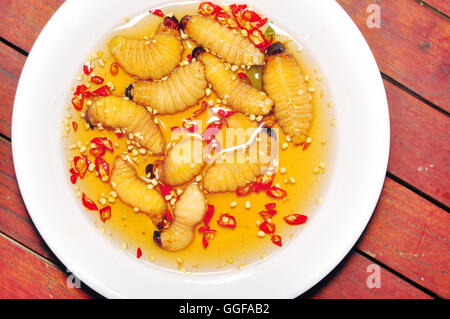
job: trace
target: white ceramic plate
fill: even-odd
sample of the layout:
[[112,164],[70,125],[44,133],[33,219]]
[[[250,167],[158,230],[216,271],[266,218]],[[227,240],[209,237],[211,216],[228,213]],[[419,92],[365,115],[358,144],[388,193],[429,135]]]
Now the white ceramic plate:
[[369,48],[358,29],[340,6],[332,0],[257,0],[248,0],[290,33],[306,47],[325,74],[336,106],[337,125],[335,129],[337,149],[334,159],[335,171],[324,203],[296,239],[267,260],[244,270],[219,274],[185,275],[151,267],[127,255],[99,233],[86,218],[79,218],[83,211],[68,182],[60,135],[64,107],[69,99],[68,90],[85,57],[97,46],[99,40],[105,36],[127,16],[131,17],[149,8],[164,4],[160,1],[144,0],[68,0],[61,6],[41,33],[28,58],[21,76],[14,107],[12,137],[15,168],[22,195],[28,210],[42,237],[60,260],[85,283],[107,298],[289,298],[296,297],[313,286],[331,271],[346,255],[358,239],[368,222],[377,202],[384,180],[389,150],[389,120],[386,96],[378,68]]

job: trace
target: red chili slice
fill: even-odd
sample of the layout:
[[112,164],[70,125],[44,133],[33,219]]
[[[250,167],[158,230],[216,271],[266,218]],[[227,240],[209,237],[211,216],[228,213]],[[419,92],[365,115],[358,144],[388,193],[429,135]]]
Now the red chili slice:
[[223,11],[223,9],[219,6],[216,5],[211,2],[202,2],[204,3],[200,3],[198,10],[199,13],[206,16],[212,15]]
[[266,209],[271,210],[275,210],[276,208],[276,203],[269,203],[265,205]]
[[99,76],[96,76],[92,77],[90,81],[95,84],[99,85],[103,83],[104,81],[105,80],[101,77]]
[[167,197],[165,196],[176,194],[171,186],[165,185],[160,182],[158,185],[158,186],[163,197]]
[[261,21],[262,18],[256,12],[248,10],[247,10],[242,13],[242,18],[250,22],[257,22]]
[[276,210],[268,210],[266,211],[262,211],[259,213],[266,221],[269,218],[271,218],[278,213],[277,212]]
[[110,73],[113,75],[117,75],[119,71],[119,63],[117,62],[113,62],[110,66]]
[[204,101],[203,100],[201,108],[193,112],[193,114],[192,114],[194,118],[198,117],[199,116],[207,110],[208,104]]
[[255,29],[258,29],[263,26],[268,22],[268,18],[263,18],[265,19],[262,19],[256,24]]
[[311,144],[312,143],[304,143],[303,147],[303,151],[307,150]]
[[233,229],[236,228],[237,224],[235,217],[231,215],[227,214],[222,214],[217,222],[220,226]]
[[169,209],[166,212],[166,214],[165,218],[169,223],[173,222],[173,216],[170,210]]
[[83,72],[87,75],[88,75],[92,72],[92,68],[88,65],[84,65],[83,68]]
[[280,247],[282,247],[282,240],[281,236],[277,235],[273,235],[271,238],[272,242],[276,245]]
[[250,79],[247,74],[243,73],[245,72],[240,72],[239,74],[238,72],[238,77],[245,82],[250,85],[252,85],[252,83]]
[[90,164],[90,162],[86,156],[84,155],[82,156],[76,156],[74,159],[74,168],[82,180],[84,178]]
[[73,169],[75,168],[71,168],[70,171],[71,174],[70,179],[72,184],[76,184],[77,180],[79,176],[77,172]]
[[137,248],[137,253],[136,258],[139,259],[142,257],[142,250],[139,248]]
[[106,97],[111,95],[111,91],[109,87],[106,85],[105,85],[90,93],[93,95],[91,96]]
[[276,229],[275,224],[271,223],[266,220],[259,226],[260,230],[267,234],[272,234],[274,233]]
[[286,197],[287,196],[287,192],[284,190],[280,188],[276,187],[272,187],[266,191],[266,194],[271,197],[277,199],[282,199]]
[[108,150],[112,152],[114,152],[113,143],[106,137],[96,137],[89,142],[100,147],[106,148]]
[[86,91],[87,91],[87,87],[84,85],[78,85],[76,88],[75,93],[74,91],[74,96],[76,96],[82,94]]
[[229,15],[225,12],[220,12],[216,14],[214,18],[215,20],[223,25],[225,25],[231,27],[233,26],[231,25],[230,24],[230,19],[232,19],[230,15]]
[[261,52],[265,52],[272,44],[274,40],[273,36],[271,36],[271,38],[268,42],[267,39],[265,44],[258,47],[256,48],[259,48]]
[[284,219],[289,225],[301,225],[306,223],[308,219],[308,217],[304,215],[298,214],[290,214],[292,215],[285,216]]
[[100,216],[101,221],[104,223],[109,219],[110,219],[112,215],[111,212],[111,206],[107,206],[99,210]]
[[192,55],[190,54],[188,54],[187,57],[188,62],[191,63],[193,59]]
[[244,4],[241,5],[233,4],[229,6],[231,10],[233,15],[235,16],[239,13],[246,9],[248,5]]
[[72,122],[72,126],[75,132],[76,130],[77,132],[78,126],[79,125],[75,122]]
[[91,148],[89,152],[95,157],[99,157],[104,155],[106,152],[106,148],[101,146],[99,146],[97,147]]
[[203,233],[202,243],[204,248],[206,249],[209,245],[209,244],[215,237],[216,230],[210,230]]
[[209,226],[211,220],[213,216],[215,211],[215,207],[212,205],[208,204],[208,205],[203,221],[206,226]]
[[95,202],[90,199],[83,193],[82,196],[82,202],[85,207],[90,210],[94,210],[97,211],[98,209],[97,204],[96,206]]
[[222,119],[209,124],[205,130],[202,136],[204,141],[206,141],[208,144],[212,142],[212,141],[215,137],[220,131],[223,125]]
[[109,180],[109,172],[110,174],[109,164],[101,157],[97,157],[95,161],[96,170],[98,174],[98,177],[104,182],[108,182]]
[[268,190],[272,185],[275,177],[275,174],[265,174],[260,176],[259,176],[257,180],[254,184],[254,190],[255,192],[264,191]]
[[253,191],[253,184],[248,184],[248,185],[240,187],[237,188],[236,192],[238,196],[246,196],[252,193]]
[[84,103],[84,98],[82,97],[77,96],[73,98],[72,99],[72,105],[73,105],[75,109],[79,111],[83,109]]
[[159,9],[152,9],[154,10],[149,10],[150,13],[160,17],[164,17],[164,13]]
[[236,111],[232,110],[230,110],[222,108],[218,108],[217,114],[223,119],[224,119],[228,118],[236,113]]
[[192,133],[196,132],[198,129],[198,127],[196,123],[192,121],[191,117],[186,119],[184,119],[182,126],[187,130]]

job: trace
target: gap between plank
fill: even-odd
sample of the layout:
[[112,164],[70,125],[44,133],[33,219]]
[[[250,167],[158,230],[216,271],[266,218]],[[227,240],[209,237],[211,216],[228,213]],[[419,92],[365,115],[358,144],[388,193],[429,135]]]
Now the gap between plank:
[[386,173],[386,177],[390,178],[399,184],[413,192],[428,201],[449,213],[450,212],[450,208],[444,204],[439,201],[435,199],[431,196],[425,193],[414,186],[405,181],[399,177],[388,171]]
[[383,78],[399,88],[407,93],[408,93],[439,112],[442,113],[448,117],[450,116],[450,113],[445,110],[439,106],[428,100],[415,92],[406,86],[394,79],[388,75],[382,72],[381,73],[382,78]]
[[[424,1],[418,0],[416,0],[419,4],[425,7],[441,17],[447,20],[448,22],[450,19],[450,17],[448,15],[441,11],[437,9],[431,5]],[[443,0],[445,1],[447,0]]]
[[442,297],[430,290],[422,286],[418,283],[412,280],[395,270],[380,261],[366,253],[360,249],[355,247],[354,251],[366,258],[382,267],[387,271],[391,273],[402,280],[419,290],[427,294],[436,299],[442,299]]
[[1,42],[6,45],[18,52],[26,57],[28,57],[29,53],[21,48],[15,45],[2,37],[0,37],[0,42]]

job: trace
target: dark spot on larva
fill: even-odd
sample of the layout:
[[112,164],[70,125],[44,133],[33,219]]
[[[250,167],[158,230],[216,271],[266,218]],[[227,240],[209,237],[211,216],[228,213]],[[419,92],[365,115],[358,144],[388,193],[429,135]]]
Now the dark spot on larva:
[[153,238],[154,242],[160,247],[162,247],[161,235],[161,231],[154,231]]
[[274,130],[270,127],[268,126],[266,126],[262,128],[262,131],[269,135],[271,137],[275,139],[277,139],[277,137],[275,131],[276,130]]
[[206,50],[202,47],[196,47],[192,52],[192,57],[198,59],[200,55],[206,52]]
[[187,26],[187,24],[191,17],[190,15],[188,15],[184,16],[181,20],[179,25],[180,27],[180,29],[185,30]]
[[270,56],[278,55],[285,52],[286,50],[285,46],[281,43],[279,42],[277,42],[273,44],[267,49],[267,55]]
[[146,176],[152,179],[154,179],[156,177],[154,173],[154,166],[153,164],[149,164],[146,166],[145,173],[146,171]]
[[127,86],[125,92],[125,96],[129,98],[131,100],[133,100],[132,89],[134,88],[133,85],[134,84],[131,84]]
[[171,28],[175,30],[179,30],[179,23],[178,19],[174,16],[170,17],[165,17],[163,23],[163,25],[169,28]]
[[86,121],[89,125],[91,129],[94,129],[94,126],[91,122],[89,118],[89,112],[90,108],[88,107],[85,114],[85,117],[84,117]]

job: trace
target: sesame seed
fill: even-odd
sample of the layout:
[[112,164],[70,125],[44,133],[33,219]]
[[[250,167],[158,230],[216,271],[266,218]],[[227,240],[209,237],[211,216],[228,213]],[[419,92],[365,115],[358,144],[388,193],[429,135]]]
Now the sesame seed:
[[212,92],[210,88],[206,88],[205,93],[207,97],[210,96]]
[[248,209],[252,208],[251,207],[251,202],[250,201],[246,201],[245,203],[245,207]]
[[292,175],[289,179],[289,181],[293,184],[297,183],[296,182],[296,180]]
[[122,243],[122,246],[121,246],[123,250],[129,249],[128,248],[128,244],[126,243]]
[[235,208],[237,206],[237,202],[236,201],[232,201],[230,204],[231,209],[232,208]]
[[324,162],[320,162],[319,165],[320,168],[325,169],[326,165]]
[[261,238],[264,238],[265,237],[265,233],[261,230],[259,232],[258,230],[257,236]]
[[333,126],[336,126],[337,122],[337,121],[334,117],[331,122],[332,127]]
[[139,208],[138,207],[134,207],[134,210],[135,212],[139,212]]
[[306,142],[308,144],[312,143],[312,138],[311,137],[307,137]]
[[288,149],[289,145],[287,142],[284,142],[282,145],[282,150],[284,150]]
[[315,167],[313,170],[314,174],[318,174],[320,172],[320,168],[319,167]]
[[285,174],[287,171],[288,170],[284,167],[283,166],[280,170],[281,175],[282,174]]

